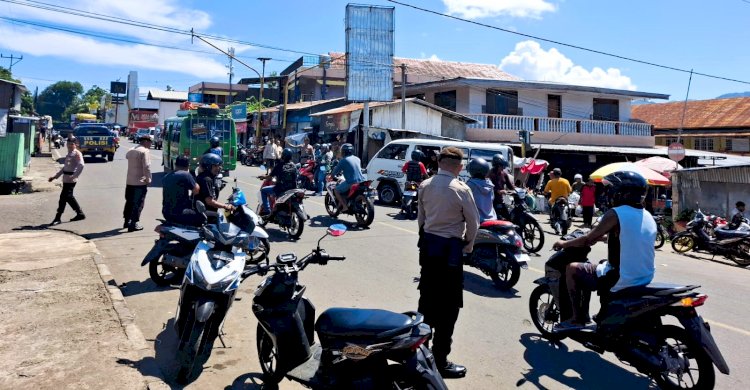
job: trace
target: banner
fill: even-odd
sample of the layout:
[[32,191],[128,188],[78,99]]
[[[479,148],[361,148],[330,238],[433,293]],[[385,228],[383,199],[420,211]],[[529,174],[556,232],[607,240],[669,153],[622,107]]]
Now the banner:
[[247,119],[247,105],[245,104],[238,104],[240,105],[235,105],[231,106],[231,112],[232,120],[233,118],[236,122],[239,121],[246,121]]
[[236,133],[239,134],[243,134],[247,132],[247,122],[237,122],[235,123]]
[[201,93],[189,93],[188,96],[188,101],[191,102],[198,103],[202,103],[203,101],[203,94]]

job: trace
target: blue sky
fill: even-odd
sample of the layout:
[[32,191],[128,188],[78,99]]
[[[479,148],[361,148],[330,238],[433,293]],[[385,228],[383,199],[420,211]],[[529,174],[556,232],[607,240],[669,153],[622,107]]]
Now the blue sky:
[[[750,0],[719,0],[711,2],[692,0],[642,0],[620,1],[546,0],[400,0],[403,2],[523,33],[665,65],[750,82],[750,52],[746,48],[749,40]],[[112,80],[126,80],[129,70],[138,70],[140,88],[173,86],[177,91],[201,81],[227,81],[226,59],[201,43],[191,44],[190,37],[47,11],[16,4],[27,0],[0,0],[0,16],[7,18],[110,36],[134,42],[143,42],[210,52],[189,52],[94,38],[0,19],[0,54],[25,56],[12,70],[27,86],[43,88],[57,80],[79,81],[87,88],[94,84],[107,87]],[[367,4],[396,6],[396,56],[493,64],[527,80],[553,81],[670,94],[672,100],[684,100],[689,74],[627,61],[519,36],[441,17],[380,0],[369,0]],[[174,28],[187,29],[264,45],[312,53],[344,52],[344,9],[349,0],[248,0],[244,1],[110,0],[41,0],[32,4],[46,3]],[[259,57],[273,57],[266,67],[266,73],[282,70],[302,54],[242,45],[232,44],[243,61],[260,69]],[[750,85],[694,75],[690,95],[690,99],[709,99],[728,92],[750,91]],[[236,66],[235,78],[254,77],[252,71]],[[216,42],[220,47],[229,47],[230,43]],[[7,68],[9,60],[3,59],[1,65]]]

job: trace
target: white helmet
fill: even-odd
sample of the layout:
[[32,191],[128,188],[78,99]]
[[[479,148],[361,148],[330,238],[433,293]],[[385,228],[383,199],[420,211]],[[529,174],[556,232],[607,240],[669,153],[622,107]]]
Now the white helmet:
[[582,177],[583,178],[581,174],[575,174],[574,176],[574,180],[581,179],[582,181]]

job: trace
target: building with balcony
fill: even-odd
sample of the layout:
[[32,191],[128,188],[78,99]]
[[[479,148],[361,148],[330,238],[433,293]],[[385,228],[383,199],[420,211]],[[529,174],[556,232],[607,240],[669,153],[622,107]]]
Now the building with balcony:
[[678,141],[679,128],[683,128],[680,140],[686,149],[734,154],[739,155],[750,155],[750,97],[716,99],[682,102],[637,105],[632,108],[632,119],[652,124],[654,128],[655,144],[666,146]]

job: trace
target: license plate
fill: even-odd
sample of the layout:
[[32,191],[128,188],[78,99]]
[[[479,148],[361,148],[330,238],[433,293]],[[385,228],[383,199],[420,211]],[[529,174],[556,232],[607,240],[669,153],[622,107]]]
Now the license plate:
[[520,253],[522,254],[515,254],[515,258],[518,264],[524,269],[528,269],[528,262],[530,261],[530,257],[526,254]]
[[416,196],[417,192],[415,191],[404,191],[404,195],[407,196]]

